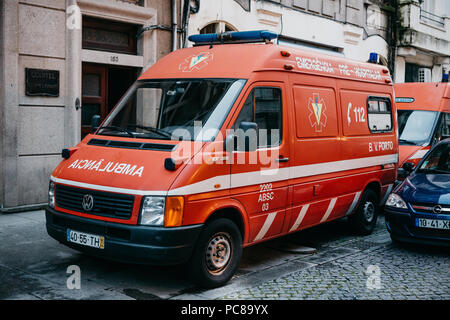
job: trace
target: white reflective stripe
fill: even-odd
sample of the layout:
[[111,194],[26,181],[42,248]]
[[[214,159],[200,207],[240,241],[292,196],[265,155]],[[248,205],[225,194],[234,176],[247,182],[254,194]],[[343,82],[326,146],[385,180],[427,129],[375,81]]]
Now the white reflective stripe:
[[277,214],[277,212],[273,212],[268,215],[262,227],[257,235],[254,240],[255,241],[261,240],[266,234],[273,222]]
[[311,204],[308,204],[304,205],[299,213],[295,222],[289,231],[290,232],[291,232],[297,229],[301,223],[307,212],[310,205]]
[[353,201],[351,205],[347,211],[345,215],[348,215],[352,213],[356,206],[359,200],[361,193],[362,192],[357,192],[354,197]]
[[231,188],[243,187],[246,186],[273,182],[280,181],[288,180],[289,178],[291,167],[286,167],[284,168],[270,169],[264,170],[247,172],[243,173],[233,174],[231,176]]
[[391,185],[388,185],[388,187],[384,196],[380,203],[380,205],[384,205],[389,195],[390,194],[393,187],[393,184],[389,184]]
[[420,150],[419,150],[412,155],[409,159],[410,160],[416,159],[420,159],[424,157],[423,156],[430,150],[428,149],[422,149]]
[[69,180],[52,177],[51,175],[50,180],[55,182],[69,185],[77,187],[87,188],[97,190],[109,192],[113,192],[126,194],[139,195],[147,195],[166,196],[168,191],[144,191],[132,189],[128,189],[112,187],[98,185],[85,183]]
[[[280,181],[297,178],[330,173],[361,168],[398,162],[398,154],[390,154],[390,155],[370,157],[322,163],[292,167],[286,167],[277,169],[273,169],[217,176],[188,185],[168,191],[127,189],[90,184],[81,182],[51,177],[53,181],[79,187],[90,188],[98,190],[137,195],[145,195],[170,196],[195,194],[253,185],[258,184]],[[220,188],[213,188],[217,184],[221,184]]]
[[[225,185],[228,185],[233,188],[280,181],[297,178],[330,173],[367,167],[398,162],[398,154],[392,154],[390,155],[370,157],[354,159],[299,166],[248,172],[214,177],[203,181],[168,191],[168,195],[183,195],[201,193],[215,191],[213,186],[216,184],[221,184],[223,189]],[[230,179],[231,183],[227,184],[227,179]]]
[[398,162],[398,154],[390,154],[392,155],[378,156],[370,157],[338,161],[322,163],[293,167],[293,178],[296,178],[309,176],[323,174],[336,172],[361,168]]
[[336,204],[337,198],[332,198],[326,212],[325,213],[320,222],[323,222],[327,220],[331,213],[334,208],[335,204]]
[[[167,193],[168,196],[177,196],[193,194],[208,192],[221,190],[230,188],[230,175],[221,175],[223,176],[218,176],[210,178],[188,185],[171,190],[170,189]],[[220,184],[220,188],[214,188],[214,185],[218,185],[216,184]]]

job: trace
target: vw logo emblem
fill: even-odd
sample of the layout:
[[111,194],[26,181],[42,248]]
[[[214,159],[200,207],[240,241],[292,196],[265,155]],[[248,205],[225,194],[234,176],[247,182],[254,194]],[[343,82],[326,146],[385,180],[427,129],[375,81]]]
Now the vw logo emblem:
[[436,205],[433,209],[433,212],[437,214],[440,214],[442,211],[442,207],[440,205]]
[[93,196],[89,194],[85,194],[83,197],[82,202],[82,206],[85,211],[91,211],[93,208],[94,204],[94,200]]

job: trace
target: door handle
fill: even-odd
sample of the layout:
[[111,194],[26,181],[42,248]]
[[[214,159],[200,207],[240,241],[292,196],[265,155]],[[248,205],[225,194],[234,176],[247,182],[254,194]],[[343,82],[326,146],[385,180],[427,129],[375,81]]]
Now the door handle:
[[287,157],[283,158],[280,158],[276,159],[276,162],[288,162],[289,160],[289,158]]

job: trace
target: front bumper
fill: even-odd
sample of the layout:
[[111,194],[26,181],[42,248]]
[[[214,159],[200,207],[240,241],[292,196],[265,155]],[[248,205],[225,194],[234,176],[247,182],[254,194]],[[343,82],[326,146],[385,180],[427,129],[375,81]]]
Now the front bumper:
[[[158,265],[167,265],[180,264],[186,262],[192,254],[193,249],[203,225],[196,225],[170,228],[129,225],[108,222],[84,218],[60,212],[47,207],[46,210],[46,225],[48,234],[55,239],[67,246],[87,254],[121,262],[132,263]],[[105,237],[105,245],[104,249],[92,248],[67,241],[67,229],[72,229],[78,231],[97,235]]]
[[[397,211],[388,207],[384,208],[386,226],[392,238],[399,241],[444,246],[450,246],[450,231],[448,230],[421,228],[415,226],[415,217],[422,217],[406,211]],[[431,217],[423,217],[427,218]]]

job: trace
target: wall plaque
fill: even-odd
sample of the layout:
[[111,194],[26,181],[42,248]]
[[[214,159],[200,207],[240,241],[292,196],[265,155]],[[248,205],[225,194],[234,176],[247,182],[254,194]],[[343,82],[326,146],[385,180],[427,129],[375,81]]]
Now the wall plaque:
[[59,97],[59,70],[34,69],[30,68],[25,68],[25,90],[27,96],[38,96]]

